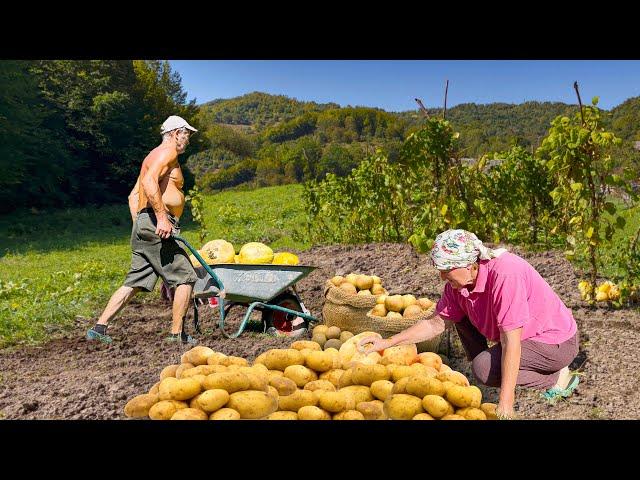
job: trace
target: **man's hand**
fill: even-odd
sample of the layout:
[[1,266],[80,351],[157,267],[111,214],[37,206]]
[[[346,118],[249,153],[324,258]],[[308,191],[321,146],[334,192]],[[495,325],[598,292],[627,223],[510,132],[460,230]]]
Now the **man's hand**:
[[155,233],[162,238],[166,239],[170,237],[172,232],[172,225],[166,216],[157,219],[157,225]]
[[[368,336],[370,337],[365,337],[360,340],[357,345],[357,350],[361,353],[370,353],[380,351],[390,347],[390,342],[387,340],[372,336]],[[372,344],[367,348],[365,350],[365,345]]]
[[226,293],[224,289],[223,289],[219,291],[218,296],[220,298],[224,299],[226,295]]

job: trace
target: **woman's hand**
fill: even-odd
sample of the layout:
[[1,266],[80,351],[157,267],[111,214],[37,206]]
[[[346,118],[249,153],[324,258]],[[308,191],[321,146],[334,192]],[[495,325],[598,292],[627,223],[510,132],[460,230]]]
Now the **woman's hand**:
[[[365,337],[360,340],[357,345],[357,350],[361,353],[368,353],[377,352],[385,349],[390,347],[391,345],[389,341],[385,339],[380,338],[373,336],[368,336],[370,337]],[[371,344],[366,348],[364,346],[368,344]]]

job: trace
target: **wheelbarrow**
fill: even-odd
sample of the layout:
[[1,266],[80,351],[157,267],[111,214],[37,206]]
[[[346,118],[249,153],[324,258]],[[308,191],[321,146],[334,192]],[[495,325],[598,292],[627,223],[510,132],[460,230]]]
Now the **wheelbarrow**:
[[[311,315],[302,302],[294,285],[318,267],[303,265],[242,264],[219,264],[209,265],[189,242],[180,236],[174,235],[174,239],[184,244],[202,266],[195,268],[198,279],[193,289],[194,315],[194,329],[201,334],[198,318],[198,299],[205,299],[217,297],[220,316],[218,325],[225,337],[236,338],[244,331],[254,309],[262,312],[263,332],[273,325],[279,330],[286,329],[296,317],[302,318],[309,329],[309,323],[320,323],[319,319]],[[237,331],[231,334],[226,332],[224,327],[225,319],[234,306],[248,307],[246,313]],[[219,298],[219,291],[225,289],[225,298]]]

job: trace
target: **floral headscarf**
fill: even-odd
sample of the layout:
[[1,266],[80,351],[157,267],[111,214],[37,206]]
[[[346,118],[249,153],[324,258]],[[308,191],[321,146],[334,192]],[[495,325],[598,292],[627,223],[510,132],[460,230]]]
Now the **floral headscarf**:
[[506,251],[506,249],[491,249],[484,246],[482,241],[474,234],[465,230],[459,229],[452,229],[441,233],[436,238],[433,246],[431,250],[431,258],[435,266],[439,270],[449,270],[455,268],[465,267],[479,260],[486,260],[497,257]]

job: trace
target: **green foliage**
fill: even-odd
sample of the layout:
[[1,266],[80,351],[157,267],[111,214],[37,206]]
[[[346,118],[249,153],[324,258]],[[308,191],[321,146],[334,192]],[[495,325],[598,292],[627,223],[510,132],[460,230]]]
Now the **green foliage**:
[[199,228],[199,235],[200,243],[203,244],[206,237],[207,237],[208,233],[204,216],[203,205],[203,199],[197,186],[194,186],[194,188],[190,190],[185,198],[191,209],[191,216],[194,222],[195,221]]
[[[610,154],[611,148],[620,144],[621,140],[612,133],[607,131],[601,126],[600,113],[594,102],[593,106],[584,106],[582,112],[578,112],[571,118],[565,116],[556,118],[552,123],[549,133],[536,153],[546,161],[546,165],[557,186],[550,193],[559,217],[555,229],[564,233],[569,248],[566,253],[569,258],[573,258],[576,254],[588,256],[590,264],[590,282],[595,285],[597,277],[599,250],[603,245],[611,241],[616,230],[624,227],[624,219],[618,215],[615,203],[606,200],[611,187],[623,189],[625,193],[635,198],[635,194],[622,176],[610,173],[615,163]],[[613,218],[605,216],[605,212],[609,213]]]

